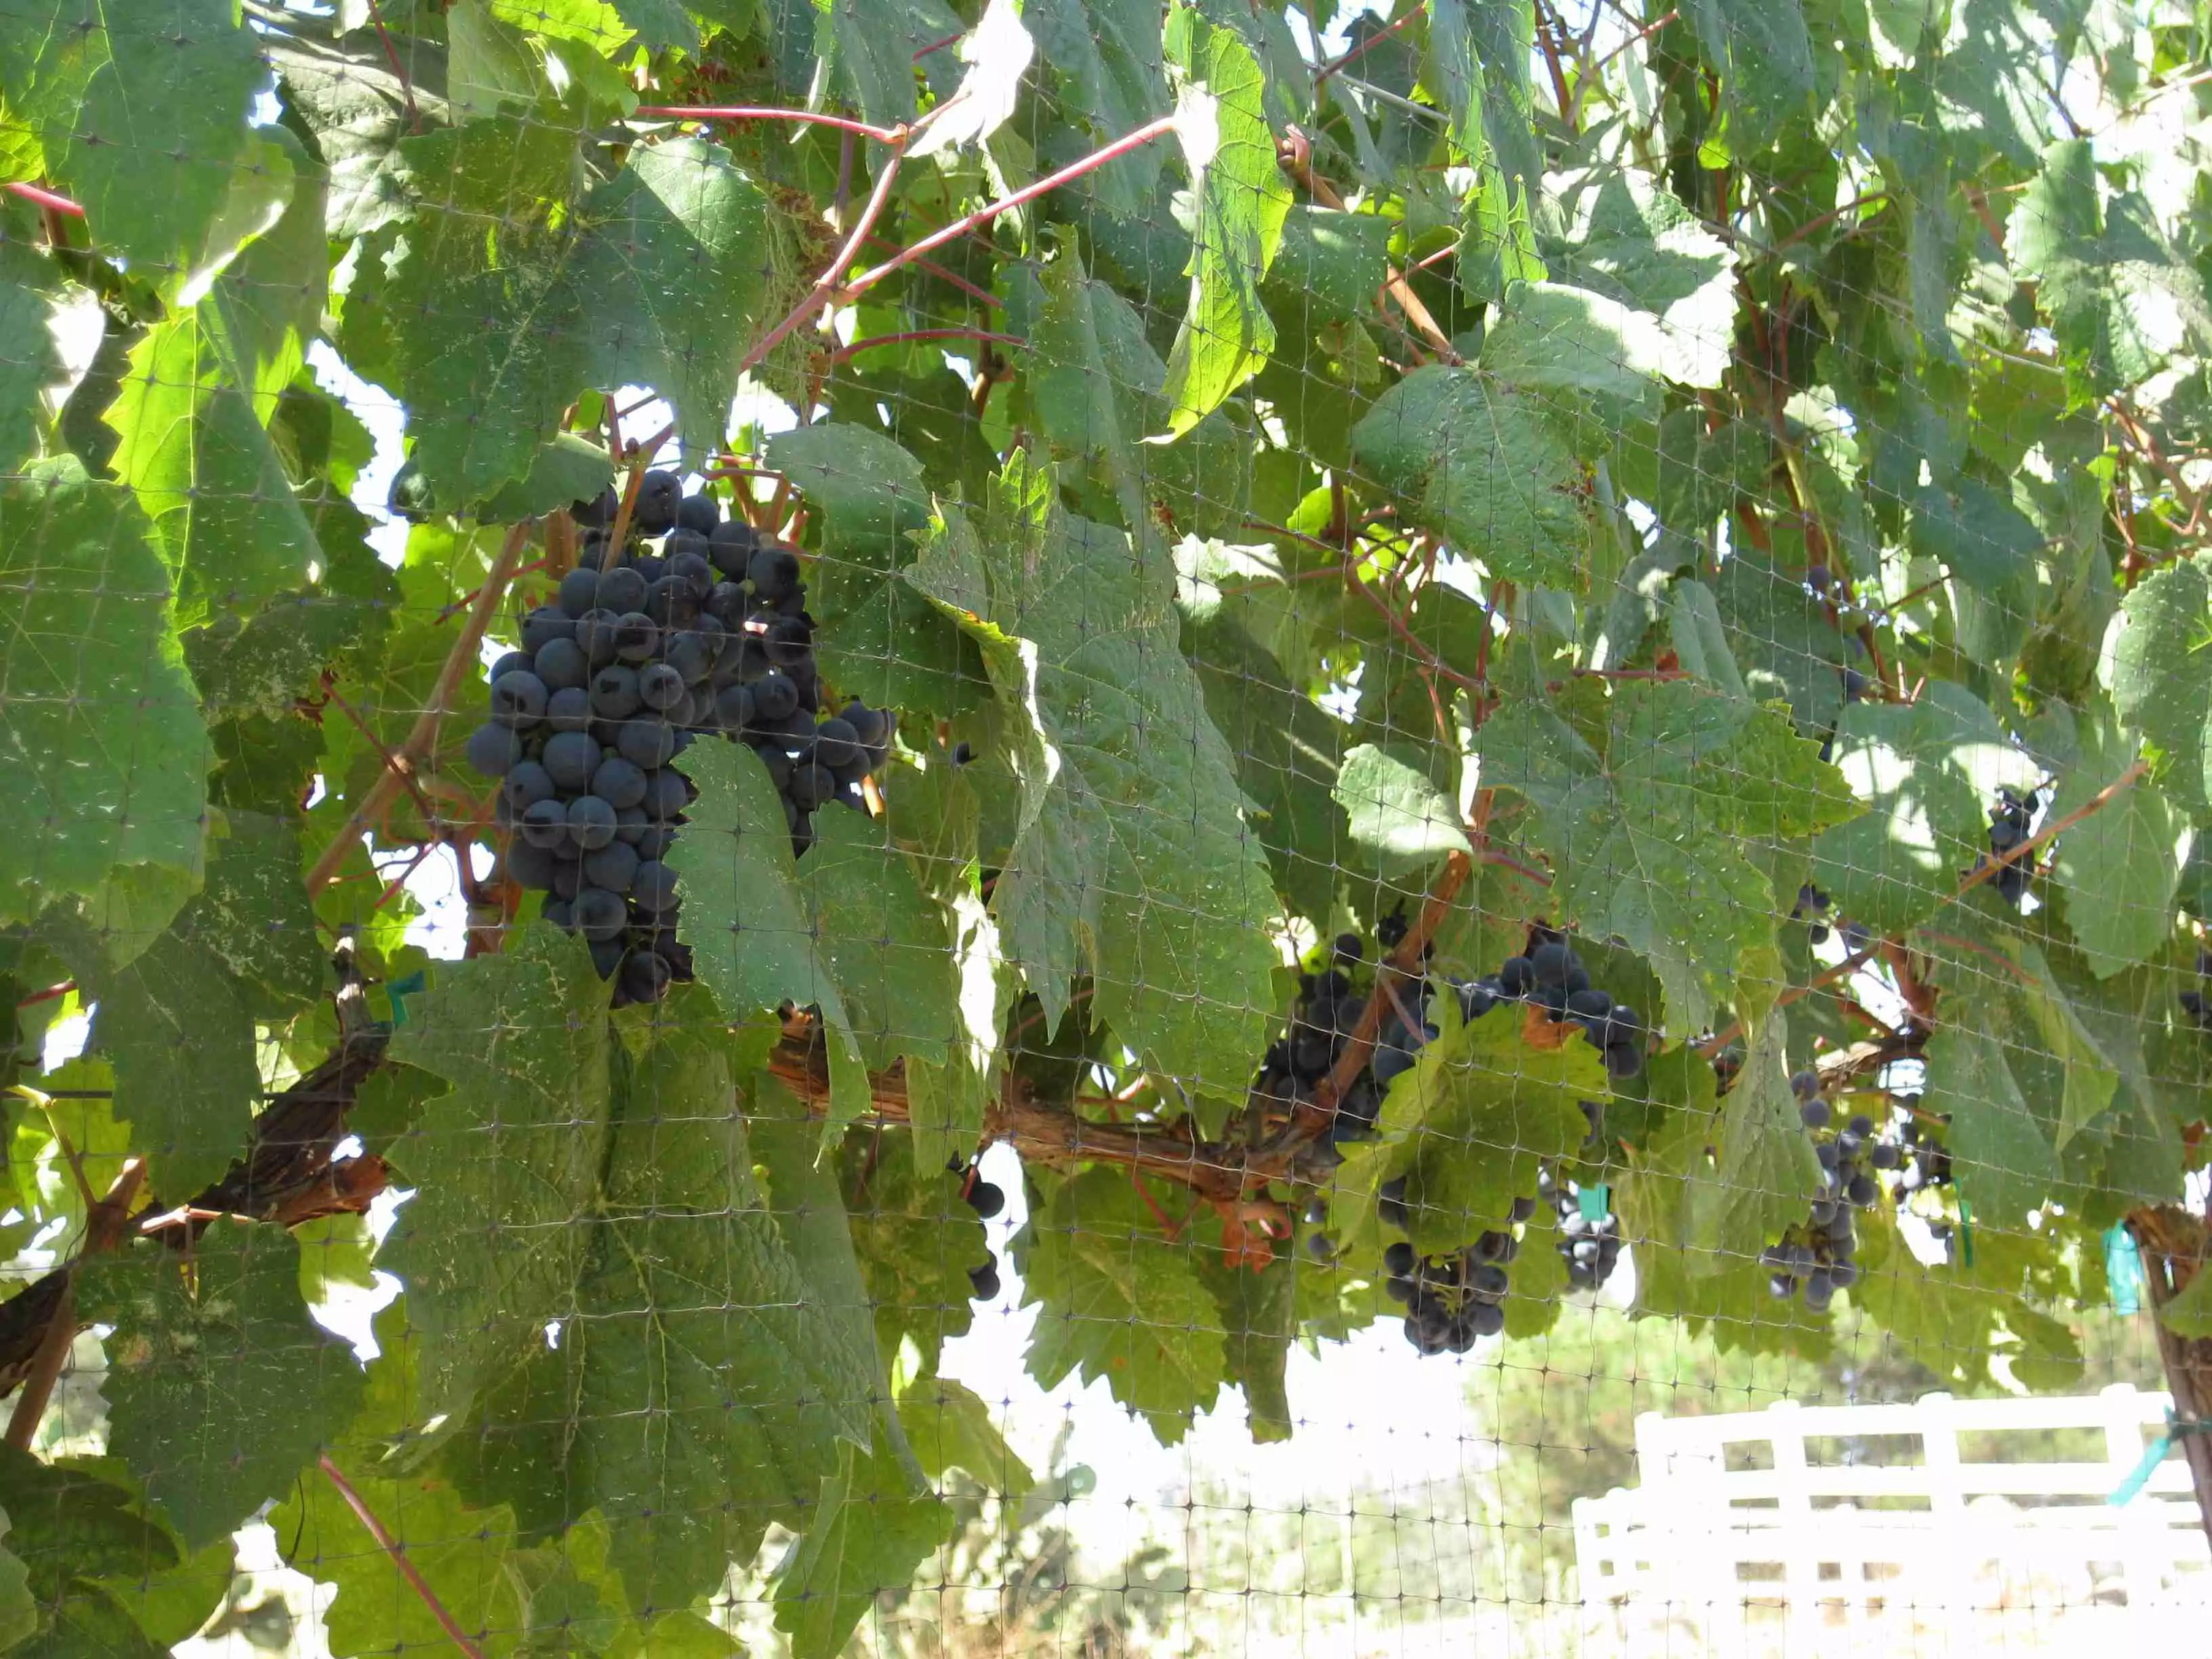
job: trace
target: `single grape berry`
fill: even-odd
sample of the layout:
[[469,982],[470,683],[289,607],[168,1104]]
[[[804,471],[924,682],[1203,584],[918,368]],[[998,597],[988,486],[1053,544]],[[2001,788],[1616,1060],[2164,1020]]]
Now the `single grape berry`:
[[523,759],[522,737],[509,726],[489,722],[472,733],[465,745],[465,757],[470,767],[488,778],[498,778]]
[[682,483],[677,474],[662,469],[647,472],[641,481],[633,511],[632,525],[641,535],[661,536],[674,526],[683,496]]
[[968,1275],[975,1300],[981,1302],[996,1301],[1002,1289],[995,1255],[979,1266],[969,1270]]
[[996,1217],[1003,1211],[1006,1200],[1004,1191],[996,1183],[978,1179],[969,1185],[965,1194],[965,1200],[981,1218],[987,1220]]
[[674,976],[672,964],[657,951],[632,950],[621,960],[617,981],[623,994],[633,1002],[645,1004],[658,1002],[665,996]]
[[788,548],[771,545],[763,547],[751,556],[745,572],[756,599],[773,603],[793,592],[799,581],[800,568],[797,556]]
[[597,942],[617,939],[628,926],[627,908],[621,896],[595,886],[580,887],[574,901],[573,912],[577,927],[588,939]]

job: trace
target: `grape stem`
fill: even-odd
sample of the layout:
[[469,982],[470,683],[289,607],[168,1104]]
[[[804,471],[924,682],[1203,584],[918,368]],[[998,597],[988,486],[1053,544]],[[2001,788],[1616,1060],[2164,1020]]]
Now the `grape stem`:
[[993,221],[1001,214],[1060,187],[1176,129],[1177,118],[1171,114],[1156,119],[1048,175],[969,213],[910,245],[881,265],[873,267],[843,289],[840,300],[852,300],[905,265]]
[[327,1454],[319,1455],[319,1465],[359,1522],[394,1563],[397,1569],[459,1650],[471,1659],[482,1659],[482,1650],[467,1637],[410,1560],[403,1544],[395,1539]]
[[415,773],[434,757],[443,718],[469,666],[475,663],[483,635],[512,580],[529,532],[528,520],[511,527],[441,669],[428,703],[398,752],[392,756],[307,876],[305,884],[311,900],[330,884],[362,836],[402,791],[411,787]]
[[[19,1450],[28,1451],[80,1327],[75,1316],[74,1273],[62,1283],[52,1315],[43,1332],[6,1431],[5,1443]],[[130,1212],[147,1172],[143,1159],[133,1158],[125,1164],[105,1197],[88,1207],[85,1236],[75,1262],[112,1251],[129,1231]]]
[[85,208],[70,199],[24,181],[9,181],[4,188],[21,198],[50,212],[82,219],[87,217]]

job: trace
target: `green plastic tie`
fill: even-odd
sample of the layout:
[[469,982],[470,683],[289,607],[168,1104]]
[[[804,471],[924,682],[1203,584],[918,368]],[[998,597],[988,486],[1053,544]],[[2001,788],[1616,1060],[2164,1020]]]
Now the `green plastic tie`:
[[1584,1218],[1594,1224],[1601,1222],[1610,1212],[1610,1199],[1609,1186],[1603,1184],[1585,1185],[1579,1188],[1577,1200],[1580,1212]]
[[386,988],[392,1010],[392,1024],[395,1029],[404,1024],[407,1018],[404,998],[427,990],[427,980],[424,971],[419,970],[401,979],[388,982]]

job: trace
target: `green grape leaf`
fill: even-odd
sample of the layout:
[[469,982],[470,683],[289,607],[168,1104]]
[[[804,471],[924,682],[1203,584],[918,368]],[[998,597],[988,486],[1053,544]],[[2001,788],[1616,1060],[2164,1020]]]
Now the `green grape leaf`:
[[[887,1356],[912,1343],[924,1376],[935,1373],[945,1341],[965,1334],[974,1323],[968,1272],[990,1256],[984,1225],[960,1198],[959,1181],[939,1160],[918,1161],[915,1136],[908,1130],[883,1126],[848,1138],[838,1152],[840,1182],[855,1252],[874,1312],[878,1347]],[[931,1453],[917,1434],[916,1449],[927,1468]]]
[[1683,1194],[1686,1240],[1699,1253],[1686,1262],[1692,1273],[1722,1272],[1758,1255],[1790,1226],[1804,1221],[1808,1203],[1824,1189],[1822,1172],[1790,1085],[1786,1015],[1778,1008],[1765,1013],[1750,1035],[1742,1066],[1708,1125],[1714,1155],[1711,1172],[1693,1167]]
[[1960,580],[1983,592],[2002,593],[2007,584],[2026,568],[2045,542],[2033,523],[2001,491],[1972,478],[1955,477],[1944,483],[1925,485],[1914,495],[1908,540],[1915,555],[1939,562]]
[[775,1626],[790,1638],[793,1659],[835,1659],[880,1592],[905,1589],[931,1551],[945,1540],[955,1518],[951,1509],[927,1489],[916,1491],[902,1465],[879,1437],[870,1452],[848,1446],[838,1474],[824,1478],[809,1525],[781,1562],[774,1585]]
[[1746,155],[1765,145],[1785,123],[1810,118],[1815,83],[1813,44],[1798,0],[1691,0],[1681,9],[1707,65],[1721,76],[1733,144]]
[[398,143],[411,131],[410,104],[424,119],[442,120],[449,114],[444,101],[419,82],[405,81],[382,64],[349,56],[327,58],[276,34],[261,36],[260,44],[275,71],[286,106],[307,130],[328,172],[325,228],[332,240],[351,240],[410,215],[411,174]]
[[1845,781],[1776,708],[1752,704],[1692,681],[1625,683],[1611,696],[1601,751],[1553,709],[1533,700],[1513,702],[1488,720],[1477,736],[1482,784],[1518,793],[1537,809],[1537,840],[1552,856],[1561,911],[1592,939],[1616,939],[1646,957],[1665,988],[1670,1022],[1692,1030],[1707,1027],[1744,966],[1773,946],[1777,901],[1767,878],[1738,844],[1740,838],[1765,842],[1828,829],[1856,814]]
[[625,1078],[605,1182],[604,1245],[578,1285],[558,1353],[539,1360],[541,1369],[563,1374],[559,1395],[569,1414],[564,1504],[596,1504],[612,1527],[612,1557],[637,1607],[681,1605],[714,1589],[731,1556],[754,1549],[769,1519],[795,1522],[819,1486],[839,1469],[839,1442],[865,1441],[878,1392],[864,1322],[859,1341],[817,1291],[813,1263],[796,1256],[761,1199],[726,1056],[707,1022],[664,1029]]
[[1979,1219],[1999,1229],[2018,1226],[2057,1179],[2057,1162],[2047,1132],[2031,1108],[2008,1062],[2003,1035],[1975,1026],[1946,1025],[1928,1043],[1929,1085],[1922,1104],[1951,1120],[1948,1140],[1959,1187]]
[[112,462],[117,477],[135,491],[176,574],[179,625],[202,622],[218,611],[253,612],[271,595],[302,586],[322,555],[266,428],[304,361],[304,341],[319,330],[327,275],[323,190],[295,137],[281,127],[274,129],[293,161],[295,186],[282,217],[217,278],[207,297],[149,330],[131,353],[129,379],[105,420],[119,441]]
[[[915,68],[922,50],[966,33],[961,18],[940,0],[812,0],[812,42],[823,79],[872,124],[888,126],[913,120],[917,112]],[[803,5],[792,7],[802,17],[807,15]]]
[[831,1138],[866,1111],[870,1098],[866,1065],[839,984],[815,935],[795,869],[783,806],[759,757],[741,747],[715,741],[688,750],[684,769],[700,793],[687,814],[690,823],[666,860],[680,878],[686,900],[678,933],[692,947],[698,975],[732,1019],[789,1002],[818,1009],[828,1030],[831,1109],[823,1133]]
[[2212,339],[2212,309],[2198,271],[2165,239],[2151,205],[2136,191],[2108,193],[2098,172],[2093,144],[2086,138],[2069,137],[2054,143],[2044,153],[2042,169],[2019,196],[2008,226],[2007,248],[2017,275],[2032,280],[2062,349],[2081,364],[2097,390],[2141,381],[2157,373],[2179,351],[2202,355]]
[[24,1450],[0,1447],[0,1508],[9,1516],[9,1550],[25,1571],[28,1590],[41,1607],[55,1607],[73,1585],[107,1576],[136,1577],[175,1565],[180,1558],[172,1534],[141,1512],[136,1493],[104,1477],[107,1471],[96,1462],[42,1462]]
[[1073,1373],[1087,1383],[1104,1377],[1115,1400],[1140,1419],[1161,1445],[1180,1444],[1196,1414],[1211,1406],[1226,1377],[1227,1353],[1218,1308],[1194,1261],[1197,1246],[1170,1238],[1126,1171],[1098,1164],[1062,1184],[1030,1227],[1024,1269],[1026,1296],[1042,1309],[1028,1348],[1027,1369],[1048,1390]]
[[1353,458],[1421,526],[1433,531],[1498,574],[1518,580],[1578,589],[1588,538],[1577,489],[1583,474],[1577,455],[1543,404],[1474,369],[1429,365],[1414,371],[1380,397],[1352,431]]
[[1869,810],[1863,815],[1826,831],[1814,843],[1814,882],[1831,896],[1838,915],[1850,917],[1878,933],[1897,933],[1932,915],[1955,892],[1959,880],[1987,850],[1988,812],[2001,786],[2029,790],[2039,781],[2032,762],[2008,741],[1988,708],[1961,685],[1937,681],[1911,706],[1855,703],[1844,710],[1834,739],[1834,763]]
[[[1054,76],[1058,104],[1091,149],[1099,148],[1168,112],[1171,107],[1164,62],[1160,9],[1152,0],[1028,0],[1022,20],[1036,41],[1040,58]],[[1141,213],[1151,204],[1164,162],[1161,147],[1148,144],[1100,169],[1086,180],[1107,211],[1125,216]]]
[[1378,746],[1361,744],[1346,751],[1334,785],[1335,798],[1346,815],[1350,839],[1385,877],[1402,876],[1425,869],[1446,854],[1471,850],[1458,811],[1423,769]]
[[2069,930],[2095,975],[2106,979],[2150,957],[2171,937],[2182,861],[2191,842],[2189,829],[2158,786],[2146,780],[2119,783],[2135,761],[2136,744],[2119,732],[2108,707],[2099,706],[2077,717],[2062,703],[2045,710],[2048,722],[2063,726],[2069,757],[2050,807],[2051,819],[2059,822],[2093,805],[2106,790],[2118,787],[2118,793],[2068,829],[2056,842],[2053,874],[2064,892],[2064,913]]
[[1025,1496],[1035,1488],[1036,1476],[1005,1439],[994,1421],[992,1407],[965,1384],[948,1378],[918,1374],[902,1385],[897,1396],[896,1414],[924,1473],[933,1482],[942,1484],[952,1468],[964,1469],[994,1492],[1011,1498]]
[[766,462],[789,479],[817,514],[817,558],[810,574],[810,606],[823,624],[817,636],[817,662],[834,684],[872,705],[957,714],[972,700],[962,681],[981,679],[981,666],[955,628],[896,574],[915,557],[914,542],[929,524],[931,494],[921,461],[886,436],[844,422],[828,422],[774,435],[767,443]]
[[769,264],[769,210],[766,198],[717,145],[681,137],[632,150],[621,173],[595,189],[585,208],[589,227],[578,241],[573,276],[574,306],[591,334],[590,384],[605,387],[635,383],[653,386],[673,404],[684,454],[702,459],[722,446],[749,331],[756,327]]
[[129,0],[93,6],[82,0],[36,0],[0,18],[0,84],[8,87],[9,111],[34,135],[48,178],[84,207],[93,236],[168,289],[180,285],[211,256],[220,258],[261,226],[252,219],[225,226],[234,192],[252,195],[267,153],[248,127],[250,108],[267,75],[252,34],[228,0]]
[[400,147],[417,195],[404,239],[387,228],[348,305],[341,339],[352,360],[392,386],[408,406],[414,459],[433,500],[452,511],[489,498],[508,480],[526,477],[566,407],[587,387],[651,384],[673,403],[685,451],[702,455],[721,442],[750,318],[758,307],[767,265],[767,199],[719,148],[685,137],[632,149],[622,170],[577,199],[574,123],[544,110],[511,112],[404,140]]
[[524,479],[504,486],[483,507],[482,518],[489,523],[507,523],[541,516],[554,510],[595,499],[614,479],[614,465],[605,447],[569,433],[559,433],[538,449]]
[[2154,775],[2185,805],[2200,812],[2212,806],[2212,579],[2192,561],[2182,560],[2148,574],[2129,592],[2121,605],[2121,622],[2111,647],[2112,697],[2119,714],[2148,740],[2155,763]]
[[1326,915],[1334,899],[1350,826],[1335,794],[1344,748],[1344,728],[1292,684],[1276,659],[1226,611],[1200,617],[1185,605],[1184,647],[1203,693],[1207,714],[1230,748],[1243,793],[1253,805],[1258,834],[1267,851],[1277,888],[1296,912],[1312,917]]
[[408,1319],[419,1342],[421,1416],[462,1413],[473,1396],[544,1344],[546,1323],[568,1313],[593,1235],[585,1222],[595,1201],[607,1111],[607,994],[580,940],[535,924],[511,940],[505,954],[439,965],[429,989],[409,1000],[407,1021],[392,1036],[390,1058],[447,1080],[452,1091],[430,1103],[389,1157],[421,1182],[379,1260],[406,1283]]
[[191,1551],[227,1536],[265,1500],[280,1496],[357,1410],[362,1393],[362,1370],[349,1346],[316,1326],[301,1297],[299,1245],[278,1228],[221,1220],[196,1239],[189,1261],[156,1243],[88,1263],[76,1279],[79,1314],[113,1328],[103,1390],[110,1407],[110,1450],[134,1469]]
[[[319,1474],[300,1482],[290,1498],[269,1516],[289,1566],[337,1589],[333,1599],[317,1604],[337,1659],[399,1651],[441,1653],[456,1650],[440,1620],[329,1479]],[[342,1472],[370,1511],[395,1540],[404,1540],[408,1562],[461,1631],[481,1645],[512,1596],[505,1568],[517,1534],[514,1516],[507,1507],[470,1509],[450,1484],[432,1475],[380,1475],[356,1455],[342,1462]]]
[[[39,1609],[29,1588],[29,1567],[10,1549],[0,1545],[0,1650],[5,1650],[25,1640],[37,1630],[40,1621]],[[4,1537],[13,1525],[3,1511],[0,1511],[0,1537]]]
[[1084,507],[1103,514],[1110,502],[1124,528],[1148,536],[1156,522],[1213,529],[1240,527],[1251,440],[1231,416],[1242,405],[1211,412],[1174,443],[1146,442],[1146,434],[1170,427],[1170,410],[1164,394],[1168,370],[1146,339],[1139,313],[1106,283],[1086,275],[1078,252],[1072,246],[1045,268],[1036,283],[1017,289],[1029,311],[1030,370],[1021,384],[1023,401],[1062,465],[1061,479],[1088,492]]
[[69,374],[55,330],[78,290],[63,281],[58,266],[13,239],[0,240],[0,472],[14,473],[37,451],[45,417],[40,401],[50,390],[68,385]]
[[1656,371],[1690,386],[1716,386],[1729,361],[1737,305],[1734,253],[1669,192],[1641,173],[1610,167],[1593,167],[1558,176],[1547,185],[1559,199],[1559,228],[1539,234],[1536,244],[1553,282],[1571,284],[1658,319]]
[[1278,1255],[1260,1267],[1225,1263],[1212,1255],[1200,1263],[1200,1274],[1215,1297],[1216,1312],[1224,1339],[1226,1381],[1243,1392],[1248,1429],[1255,1443],[1274,1443],[1292,1438],[1293,1417],[1286,1390],[1285,1372],[1288,1356],[1297,1335],[1295,1265],[1287,1256]]
[[0,756],[16,781],[17,830],[0,859],[0,921],[26,921],[58,896],[93,896],[119,866],[147,865],[197,877],[201,861],[210,743],[169,619],[170,584],[145,520],[125,489],[89,479],[74,458],[34,465],[0,484]]
[[1179,435],[1193,428],[1262,366],[1276,343],[1273,325],[1260,297],[1260,284],[1274,257],[1291,203],[1291,189],[1276,162],[1274,139],[1261,100],[1266,77],[1245,40],[1212,21],[1195,5],[1176,4],[1169,12],[1164,51],[1184,78],[1178,97],[1176,129],[1192,179],[1196,216],[1188,307],[1169,360],[1163,395],[1170,407],[1168,431]]
[[1262,930],[1274,907],[1264,854],[1244,823],[1231,759],[1178,647],[1172,566],[1120,533],[1062,513],[1054,500],[1054,474],[1016,454],[979,507],[945,507],[909,579],[977,640],[1019,749],[1014,763],[1022,790],[1018,837],[993,899],[1008,948],[1056,1026],[1076,973],[1093,975],[1097,1014],[1152,1065],[1203,1092],[1241,1091],[1273,1000],[1273,954]]
[[1439,1035],[1416,1052],[1414,1067],[1393,1080],[1381,1106],[1376,1139],[1352,1148],[1340,1175],[1331,1213],[1340,1252],[1357,1261],[1379,1255],[1386,1241],[1376,1212],[1375,1196],[1381,1185],[1402,1177],[1409,1223],[1404,1230],[1424,1255],[1441,1255],[1469,1244],[1486,1228],[1503,1226],[1513,1200],[1536,1193],[1539,1166],[1571,1156],[1590,1133],[1581,1102],[1603,1099],[1609,1091],[1603,1063],[1578,1026],[1555,1026],[1507,1002],[1472,1020],[1462,1021],[1455,996],[1431,997],[1428,1013]]
[[262,1092],[252,1013],[224,959],[200,942],[178,933],[162,933],[123,966],[112,967],[88,932],[71,927],[60,945],[80,984],[92,990],[99,1004],[91,1042],[115,1066],[114,1114],[131,1125],[133,1146],[152,1160],[155,1180],[161,1191],[188,1194],[218,1179],[244,1150]]
[[904,854],[890,842],[884,827],[858,811],[821,811],[815,819],[816,838],[799,871],[811,930],[833,982],[837,986],[864,1058],[872,1069],[886,1069],[899,1056],[942,1066],[965,1036],[960,1010],[961,981],[946,915],[924,895]]

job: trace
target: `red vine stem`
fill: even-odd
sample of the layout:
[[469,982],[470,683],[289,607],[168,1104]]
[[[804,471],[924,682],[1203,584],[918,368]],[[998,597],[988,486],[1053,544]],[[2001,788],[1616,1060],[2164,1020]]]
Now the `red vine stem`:
[[867,238],[875,222],[887,204],[903,157],[904,142],[901,140],[879,171],[873,188],[851,234],[805,297],[746,355],[740,365],[740,373],[754,368],[792,332],[818,313],[837,294],[839,283]]
[[773,106],[641,106],[632,113],[638,118],[672,120],[779,121],[820,126],[856,134],[885,143],[901,143],[905,135],[900,131],[826,112]]
[[470,1659],[483,1659],[482,1650],[466,1635],[408,1557],[404,1546],[395,1539],[326,1453],[319,1456],[319,1465],[360,1523],[392,1559],[398,1570],[453,1643]]
[[1160,118],[1046,177],[983,206],[908,246],[883,264],[872,269],[845,287],[842,297],[849,300],[867,290],[899,269],[992,221],[1000,215],[1066,185],[1176,129],[1176,117],[1170,115]]
[[498,604],[505,592],[526,539],[530,524],[526,521],[511,527],[480,589],[467,620],[453,641],[426,705],[399,750],[379,776],[306,877],[306,887],[311,899],[328,885],[361,836],[401,791],[410,786],[415,769],[434,756],[443,717],[468,665],[473,661]]
[[984,343],[1026,347],[1026,339],[1006,333],[960,326],[947,326],[907,331],[854,341],[839,348],[830,356],[832,363],[842,362],[863,351],[895,343],[945,339],[971,339]]
[[1410,8],[1407,14],[1368,37],[1358,44],[1322,66],[1315,74],[1315,86],[1318,88],[1331,77],[1357,60],[1383,40],[1425,15],[1426,8],[1417,4]]
[[[990,292],[937,262],[927,258],[919,258],[913,262],[933,276],[992,308],[1004,309],[1004,301]],[[900,246],[878,234],[872,234],[867,240],[871,245],[896,252]]]
[[43,209],[81,219],[86,217],[85,208],[68,198],[24,181],[8,181],[4,187],[13,194]]

